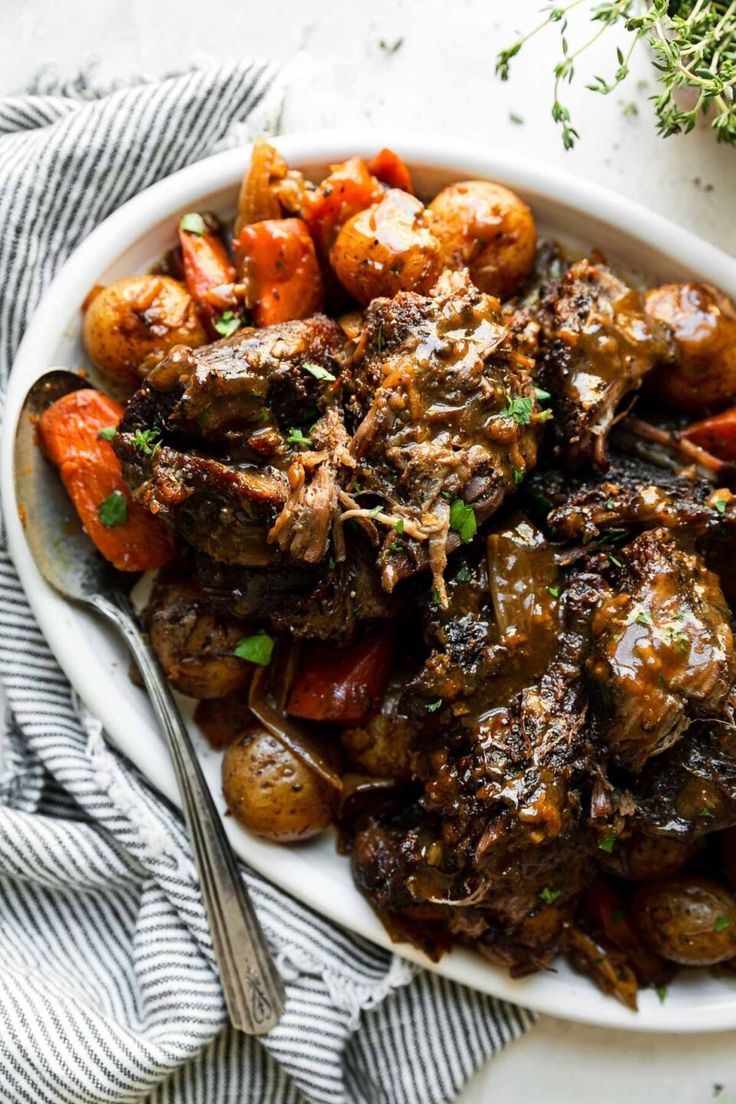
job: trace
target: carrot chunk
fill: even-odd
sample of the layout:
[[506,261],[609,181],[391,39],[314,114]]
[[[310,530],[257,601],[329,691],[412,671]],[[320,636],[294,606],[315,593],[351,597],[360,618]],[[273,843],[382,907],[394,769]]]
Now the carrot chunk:
[[210,318],[222,311],[221,302],[211,295],[214,290],[235,281],[235,269],[222,242],[215,232],[208,230],[201,232],[193,232],[179,225],[179,238],[182,251],[186,284],[191,295],[203,313]]
[[404,161],[392,150],[385,148],[378,152],[368,164],[369,172],[389,188],[396,188],[414,195],[410,172]]
[[736,461],[736,406],[717,415],[692,424],[682,431],[681,437],[690,441],[719,459],[726,461]]
[[142,506],[134,502],[124,481],[120,462],[109,440],[112,429],[118,425],[123,413],[123,406],[94,389],[81,389],[65,395],[46,410],[39,419],[38,428],[41,445],[46,456],[59,470],[61,478],[87,533],[102,555],[120,570],[139,572],[160,567],[172,558],[174,550],[173,541],[166,527]]
[[392,654],[392,635],[385,630],[370,635],[359,644],[341,648],[331,647],[315,647],[306,654],[297,673],[287,706],[287,712],[302,719],[344,723],[356,723],[365,719],[379,708],[387,684]]
[[323,282],[312,239],[304,222],[298,218],[263,220],[242,227],[235,244],[235,250],[241,276],[249,288],[248,298],[257,326],[265,326],[286,321],[305,318],[320,310],[323,304]]
[[354,215],[380,200],[385,192],[379,180],[372,175],[367,164],[362,158],[353,157],[343,163],[332,166],[331,172],[314,192],[306,194],[304,202],[304,219],[321,255],[327,256],[341,227]]

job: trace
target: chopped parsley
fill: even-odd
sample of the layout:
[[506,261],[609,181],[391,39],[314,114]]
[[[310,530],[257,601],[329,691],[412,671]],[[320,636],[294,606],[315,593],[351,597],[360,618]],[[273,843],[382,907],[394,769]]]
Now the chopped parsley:
[[396,39],[392,44],[383,38],[379,40],[379,48],[389,55],[396,53],[400,49],[403,44],[404,40],[403,36]]
[[389,546],[389,551],[395,554],[399,554],[403,551],[403,547],[400,541],[393,541]]
[[562,890],[546,886],[539,892],[539,896],[546,904],[552,904],[562,895]]
[[656,992],[659,999],[660,1003],[664,1003],[667,996],[668,990],[667,986],[661,986],[656,988]]
[[714,500],[714,506],[717,511],[721,514],[725,514],[727,506],[727,500],[719,498]]
[[302,445],[309,448],[313,447],[311,438],[307,436],[298,428],[292,428],[289,433],[286,439],[287,443]]
[[538,387],[535,387],[535,394],[537,401],[541,403],[550,399],[551,395],[549,392]]
[[610,496],[606,501],[605,505],[607,510],[613,510],[615,507],[615,500]]
[[614,566],[619,568],[623,567],[622,562],[612,553],[608,551],[608,558],[610,563]]
[[333,556],[328,559],[328,566],[329,570],[333,570],[336,566],[336,561]]
[[599,849],[607,853],[612,853],[616,843],[617,838],[616,834],[610,834],[602,839],[598,845]]
[[477,523],[473,508],[464,503],[462,499],[456,498],[451,502],[450,511],[450,528],[459,534],[462,542],[467,543],[471,542],[477,530]]
[[561,586],[549,586],[548,591],[553,598],[559,598],[561,591]]
[[122,525],[127,522],[127,500],[123,492],[116,490],[98,505],[98,516],[103,525],[110,528]]
[[509,113],[509,121],[515,125],[523,126],[525,122],[525,118],[515,112],[511,111]]
[[515,485],[519,485],[523,482],[525,474],[524,469],[520,468],[513,468],[513,478]]
[[501,417],[511,417],[516,421],[518,425],[524,426],[530,424],[533,408],[533,399],[525,397],[512,397],[507,392],[506,397],[506,404],[500,411]]
[[97,436],[100,439],[107,441],[111,441],[117,434],[117,428],[114,426],[109,426],[103,428],[98,431]]
[[184,231],[198,235],[204,235],[206,232],[206,225],[204,219],[201,214],[194,212],[190,212],[182,216],[179,223],[179,228]]
[[325,368],[317,364],[310,362],[305,362],[301,366],[318,380],[325,381],[334,381],[337,377]]
[[426,707],[427,712],[433,713],[437,711],[442,705],[442,699],[440,698],[433,702],[427,704]]
[[382,511],[382,505],[378,505],[374,507],[369,511],[369,516],[372,518],[376,518]]
[[140,453],[146,456],[153,456],[161,446],[160,435],[160,431],[155,428],[144,430],[136,430],[133,436],[133,445]]
[[467,566],[462,566],[458,572],[456,576],[456,581],[464,583],[471,581],[472,576],[470,571]]
[[440,597],[439,590],[435,587],[431,590],[430,599],[432,605],[438,606],[440,603]]
[[242,638],[236,646],[234,653],[237,657],[261,666],[266,666],[271,662],[274,646],[274,639],[264,631],[248,637]]
[[241,327],[243,319],[230,310],[225,310],[219,318],[213,321],[213,325],[215,329],[222,337],[226,338],[231,336]]
[[722,932],[730,927],[730,920],[728,916],[717,916],[714,922],[713,929],[716,933]]
[[404,520],[400,518],[394,523],[393,528],[399,535],[403,534],[404,530]]
[[634,622],[640,625],[647,627],[652,626],[652,619],[650,614],[644,610],[640,610],[634,618]]
[[686,652],[689,647],[688,637],[680,630],[669,628],[666,635],[668,642],[678,647],[682,652]]
[[705,818],[712,818],[716,815],[712,811],[706,808],[700,810],[698,816]]
[[384,340],[383,327],[382,323],[378,328],[376,338],[376,351],[379,356],[382,354]]

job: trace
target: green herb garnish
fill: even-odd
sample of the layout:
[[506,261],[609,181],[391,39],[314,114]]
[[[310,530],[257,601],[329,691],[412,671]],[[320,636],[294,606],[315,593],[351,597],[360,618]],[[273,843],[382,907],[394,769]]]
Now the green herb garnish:
[[432,605],[439,606],[440,602],[440,595],[439,591],[436,587],[432,589],[430,596],[430,600]]
[[721,515],[725,514],[727,506],[727,500],[719,498],[714,500],[714,504],[715,508]]
[[241,317],[230,310],[225,310],[219,318],[213,321],[213,325],[215,329],[222,337],[226,338],[232,336],[241,326],[243,321]]
[[309,448],[313,447],[311,438],[307,436],[298,428],[292,428],[286,438],[287,443],[301,445]]
[[608,551],[608,558],[611,564],[616,567],[620,568],[624,567],[622,563],[613,553],[609,552]]
[[499,414],[503,417],[512,417],[521,426],[530,424],[533,408],[533,399],[526,397],[513,397],[507,393],[505,406],[501,408]]
[[539,892],[539,896],[546,904],[552,904],[562,895],[562,890],[546,886]]
[[713,929],[716,934],[730,928],[730,919],[726,916],[717,916],[714,922]]
[[404,520],[400,518],[394,523],[393,528],[397,534],[403,534],[405,526]]
[[128,506],[126,496],[120,491],[115,491],[98,505],[98,516],[103,525],[110,528],[122,525],[127,522],[128,512]]
[[117,434],[117,428],[114,426],[109,426],[103,428],[98,431],[97,436],[100,439],[107,441],[111,441]]
[[525,119],[520,115],[510,110],[509,115],[509,121],[515,125],[524,125]]
[[551,393],[547,391],[535,386],[535,394],[537,401],[541,403],[550,399],[551,397]]
[[607,853],[612,853],[616,843],[617,838],[616,834],[610,834],[598,843],[599,849]]
[[462,566],[458,572],[456,576],[456,581],[464,583],[470,582],[472,577],[470,572],[467,566]]
[[549,586],[548,591],[552,597],[556,598],[556,599],[560,597],[561,591],[561,586]]
[[427,704],[426,707],[427,712],[433,713],[437,711],[442,705],[442,699],[440,698],[433,702]]
[[512,474],[515,485],[519,485],[523,482],[525,474],[524,469],[520,468],[513,468]]
[[336,376],[320,365],[310,362],[305,362],[301,366],[318,380],[325,381],[335,381]]
[[144,430],[136,430],[133,436],[133,445],[139,452],[146,456],[153,456],[161,446],[160,435],[160,431],[155,428]]
[[678,647],[680,651],[685,652],[689,650],[689,642],[687,636],[680,630],[670,628],[667,630],[666,637],[669,642]]
[[389,546],[389,550],[395,554],[402,553],[403,549],[401,542],[397,541],[393,541]]
[[656,992],[660,1003],[664,1003],[667,996],[668,990],[667,986],[661,986],[656,988]]
[[652,625],[652,619],[650,614],[646,610],[641,610],[635,615],[634,622],[640,625],[648,627]]
[[179,228],[184,231],[195,234],[200,236],[206,234],[206,225],[204,219],[201,214],[194,212],[184,214],[180,220]]
[[243,638],[237,643],[234,653],[237,657],[261,666],[266,666],[271,662],[275,641],[263,630],[255,635]]
[[379,357],[382,353],[383,349],[384,338],[383,329],[383,323],[378,328],[376,338],[376,350]]
[[451,502],[450,511],[450,526],[453,531],[457,532],[464,543],[469,543],[473,538],[477,530],[477,523],[473,508],[462,501],[462,499],[456,498]]

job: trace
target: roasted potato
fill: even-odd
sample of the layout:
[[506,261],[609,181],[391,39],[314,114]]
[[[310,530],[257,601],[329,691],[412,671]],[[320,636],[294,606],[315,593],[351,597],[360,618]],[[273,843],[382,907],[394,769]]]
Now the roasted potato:
[[673,874],[681,868],[697,847],[696,843],[658,835],[639,833],[620,848],[621,875],[635,881],[647,881]]
[[639,931],[648,945],[665,959],[687,966],[706,966],[725,961],[736,956],[736,901],[729,891],[708,877],[682,875],[656,881],[643,886],[633,901],[632,917]]
[[204,344],[208,340],[206,331],[190,294],[182,283],[165,275],[141,275],[120,279],[96,292],[87,302],[84,314],[82,334],[84,346],[93,363],[102,371],[121,383],[137,385],[139,381],[137,367],[143,359],[153,353],[166,351],[178,344],[194,347]]
[[677,363],[659,366],[647,379],[650,392],[671,406],[686,412],[724,406],[736,396],[736,308],[729,298],[715,288],[704,283],[665,284],[649,291],[645,298],[646,310],[650,315],[671,328],[679,353]]
[[222,750],[232,743],[248,728],[253,724],[253,715],[248,705],[248,694],[239,693],[220,698],[211,698],[200,700],[194,714],[194,719],[210,746],[215,750]]
[[185,583],[161,582],[154,589],[144,617],[151,644],[171,684],[182,693],[199,699],[220,698],[246,689],[250,681],[253,666],[234,655],[237,643],[248,632],[240,622],[224,617],[216,617],[207,607],[197,589]]
[[222,766],[223,792],[229,809],[239,822],[256,834],[275,841],[286,842],[302,840],[317,834],[331,823],[336,806],[337,792],[267,731],[258,727],[252,727],[226,749]]
[[330,262],[340,282],[359,303],[366,305],[374,298],[382,296],[392,297],[401,290],[427,293],[435,282],[442,268],[438,241],[428,224],[426,208],[416,198],[398,189],[390,189],[381,200],[351,217],[342,227],[330,252]]
[[439,193],[429,205],[430,225],[439,242],[446,265],[451,268],[468,267],[473,282],[483,291],[505,300],[516,294],[532,271],[536,248],[536,227],[532,212],[519,196],[505,187],[488,181],[473,180],[452,184]]

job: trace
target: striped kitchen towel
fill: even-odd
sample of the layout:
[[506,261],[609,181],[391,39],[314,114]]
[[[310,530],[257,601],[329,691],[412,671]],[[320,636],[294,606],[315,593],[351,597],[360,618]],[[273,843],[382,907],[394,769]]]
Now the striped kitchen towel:
[[[99,723],[83,711],[45,644],[4,550],[0,564],[0,672],[10,704],[0,783],[0,1100],[5,1104],[86,1104],[145,1101],[161,1104],[296,1104],[301,1101],[424,1104],[452,1100],[473,1070],[531,1023],[528,1013],[411,968],[400,959],[330,925],[247,869],[243,871],[286,983],[288,1002],[282,1022],[261,1042],[228,1030],[186,836],[179,816],[105,740]],[[201,70],[102,92],[79,82],[36,87],[32,94],[0,100],[0,371],[5,381],[20,337],[45,286],[75,245],[107,214],[151,183],[264,122],[279,95],[274,71],[265,64],[244,63]]]

